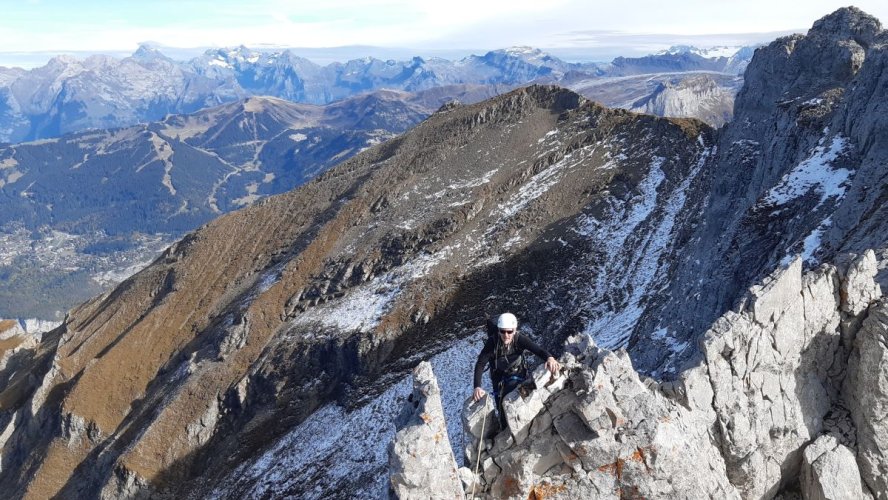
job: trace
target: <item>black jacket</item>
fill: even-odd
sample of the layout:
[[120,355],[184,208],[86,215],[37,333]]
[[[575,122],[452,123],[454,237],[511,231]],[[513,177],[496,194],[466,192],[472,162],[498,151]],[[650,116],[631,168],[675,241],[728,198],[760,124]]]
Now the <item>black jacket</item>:
[[525,350],[529,351],[544,360],[553,355],[522,334],[516,333],[509,350],[503,345],[498,333],[494,336],[488,338],[477,359],[474,370],[474,387],[480,387],[485,364],[489,366],[491,380],[495,389],[499,383],[506,375],[520,371],[523,376],[523,354]]

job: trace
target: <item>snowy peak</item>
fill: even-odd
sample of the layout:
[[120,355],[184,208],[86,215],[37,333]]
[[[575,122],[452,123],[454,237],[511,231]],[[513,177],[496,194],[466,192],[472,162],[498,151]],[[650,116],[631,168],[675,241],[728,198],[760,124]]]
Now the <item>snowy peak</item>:
[[160,51],[160,50],[148,44],[143,44],[130,56],[134,59],[142,61],[150,61],[158,59],[172,61]]
[[723,57],[728,58],[733,56],[744,47],[740,46],[717,46],[706,48],[700,48],[688,45],[675,45],[654,55],[675,54],[694,54],[706,58],[718,58]]
[[[17,142],[55,136],[88,128],[111,128],[162,119],[166,114],[187,113],[225,102],[235,101],[250,95],[270,95],[296,102],[322,105],[379,89],[395,89],[414,92],[456,85],[487,85],[496,93],[531,83],[552,83],[607,76],[605,69],[591,63],[568,63],[535,48],[515,47],[489,52],[482,56],[470,56],[458,61],[417,57],[400,61],[383,61],[369,57],[321,66],[287,50],[275,52],[254,50],[244,46],[212,49],[188,62],[173,61],[148,44],[144,44],[131,56],[121,61],[107,56],[92,57],[82,62],[70,57],[54,58],[48,65],[24,73],[4,72],[0,86],[0,98],[4,87],[11,89],[6,112],[0,115],[0,141]],[[610,77],[647,71],[663,71],[665,66],[654,64],[635,64],[630,70],[618,64]],[[670,66],[675,71],[710,69],[699,64],[679,63]],[[63,111],[77,109],[77,113]]]
[[557,61],[557,59],[539,49],[528,46],[516,46],[492,52],[499,53],[522,59],[528,62],[535,62],[539,63],[553,61]]

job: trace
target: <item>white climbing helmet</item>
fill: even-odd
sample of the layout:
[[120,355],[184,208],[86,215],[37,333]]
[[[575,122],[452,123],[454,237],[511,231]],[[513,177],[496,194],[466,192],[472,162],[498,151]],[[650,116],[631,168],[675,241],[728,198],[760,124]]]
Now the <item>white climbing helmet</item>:
[[518,325],[516,316],[510,313],[503,313],[498,317],[497,321],[497,325],[498,329],[516,330]]

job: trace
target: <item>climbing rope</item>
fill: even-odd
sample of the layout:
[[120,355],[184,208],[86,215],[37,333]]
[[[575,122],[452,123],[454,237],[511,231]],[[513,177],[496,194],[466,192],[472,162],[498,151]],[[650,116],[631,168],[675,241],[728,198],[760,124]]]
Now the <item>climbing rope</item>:
[[[478,474],[480,462],[481,452],[481,448],[484,441],[484,431],[487,418],[488,420],[488,415],[485,415],[482,423],[481,434],[479,438],[478,450],[477,453],[475,470],[473,478],[472,488],[472,492],[470,498],[472,500],[474,500],[475,496],[475,487],[478,481]],[[485,394],[483,402],[485,410],[487,407],[487,399],[490,394]]]

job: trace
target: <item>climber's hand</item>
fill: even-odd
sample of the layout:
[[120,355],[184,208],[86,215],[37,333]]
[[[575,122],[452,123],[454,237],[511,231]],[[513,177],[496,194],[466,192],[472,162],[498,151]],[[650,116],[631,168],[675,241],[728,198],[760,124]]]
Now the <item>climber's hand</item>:
[[484,397],[486,393],[482,388],[478,387],[474,388],[473,399],[476,402],[480,400]]
[[559,371],[561,367],[558,361],[553,357],[549,357],[546,361],[545,366],[550,372],[553,376],[557,376]]

